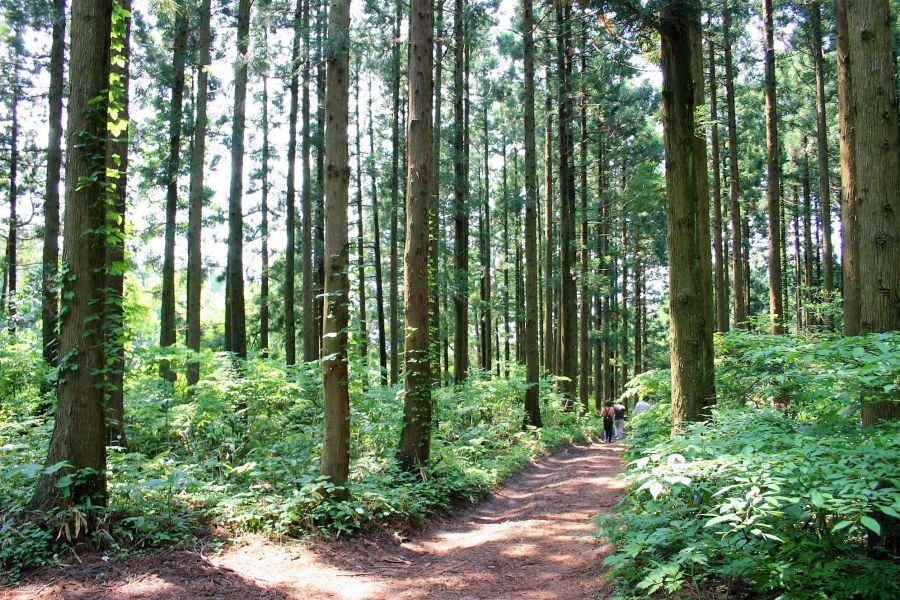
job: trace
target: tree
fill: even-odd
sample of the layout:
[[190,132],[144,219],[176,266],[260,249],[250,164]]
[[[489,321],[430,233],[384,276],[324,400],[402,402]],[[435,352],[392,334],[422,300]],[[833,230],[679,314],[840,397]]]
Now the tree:
[[241,359],[247,358],[246,323],[242,251],[243,247],[243,216],[242,207],[244,143],[248,70],[247,60],[249,40],[250,16],[252,0],[240,0],[237,18],[237,42],[238,56],[235,68],[235,91],[234,98],[231,143],[231,172],[228,215],[228,250],[227,257],[225,323],[225,349]]
[[325,155],[326,167],[324,294],[326,299],[323,316],[322,362],[325,405],[324,433],[321,472],[334,484],[340,486],[346,482],[349,471],[349,449],[350,427],[347,350],[348,302],[349,282],[347,270],[349,264],[348,217],[348,193],[350,173],[348,149],[349,68],[350,0],[331,0],[329,8],[328,42],[326,46],[326,103]]
[[399,280],[398,245],[399,240],[398,225],[399,206],[400,132],[400,46],[400,32],[402,20],[401,1],[397,0],[394,7],[395,12],[394,17],[392,45],[391,72],[392,107],[391,136],[392,155],[391,162],[390,192],[391,196],[389,228],[390,238],[389,295],[390,305],[390,384],[396,384],[399,379],[400,332],[399,327],[399,293],[398,286]]
[[404,256],[405,374],[404,415],[398,457],[402,467],[409,469],[427,464],[429,458],[432,416],[431,395],[431,366],[429,338],[429,213],[431,202],[433,169],[432,110],[432,82],[433,0],[413,0],[410,7],[410,59],[408,65],[408,103],[406,237]]
[[672,377],[672,406],[673,424],[677,429],[684,421],[695,421],[707,416],[714,399],[714,387],[711,300],[712,296],[705,139],[695,119],[695,108],[702,105],[702,48],[700,36],[699,10],[695,4],[669,0],[662,7],[660,26],[663,85],[663,112],[668,230],[667,236],[670,263],[669,278],[670,342]]
[[525,287],[525,356],[526,368],[525,423],[535,427],[542,427],[539,397],[539,384],[538,315],[537,197],[536,151],[534,97],[534,43],[533,34],[535,27],[532,0],[522,0],[524,48],[524,76],[525,98],[524,114],[525,144]]
[[[852,66],[851,95],[854,136],[854,147],[850,159],[854,162],[856,219],[854,235],[858,245],[859,287],[859,334],[900,330],[900,275],[897,268],[900,225],[897,202],[897,191],[900,187],[900,137],[898,133],[898,117],[889,5],[885,0],[864,0],[846,4],[849,61]],[[863,425],[871,425],[882,419],[900,420],[900,404],[889,400],[865,403],[863,410]],[[894,552],[900,542],[900,537],[894,532]],[[865,76],[856,76],[861,71]]]
[[[191,156],[190,195],[188,235],[187,298],[187,321],[186,346],[195,352],[200,351],[201,331],[202,251],[202,221],[204,197],[204,175],[206,144],[207,116],[208,68],[210,62],[210,41],[211,0],[203,0],[200,10],[199,51],[197,85],[195,107],[195,126]],[[190,361],[187,370],[187,385],[192,386],[199,382],[200,368],[200,361]]]
[[723,41],[727,113],[730,210],[732,229],[732,270],[733,274],[734,320],[736,327],[745,326],[747,317],[747,308],[745,300],[745,276],[742,249],[743,244],[741,210],[739,194],[738,153],[734,81],[734,71],[732,55],[732,42],[730,33],[731,11],[727,6],[723,13]]
[[66,475],[76,474],[67,502],[104,505],[106,501],[106,465],[102,373],[105,365],[102,317],[105,301],[104,292],[107,197],[102,175],[105,171],[107,116],[105,96],[109,80],[112,0],[81,0],[73,4],[70,55],[70,91],[68,104],[65,203],[65,227],[63,247],[62,316],[60,320],[60,376],[57,393],[57,413],[46,462],[47,467],[66,463],[64,468],[44,470],[30,503],[32,509],[48,509],[63,503],[62,488],[56,484]]
[[[178,199],[178,176],[180,169],[180,154],[183,104],[188,27],[187,8],[177,2],[174,6],[175,16],[175,26],[172,60],[172,80],[169,116],[169,149],[166,178],[165,238],[164,257],[162,274],[160,346],[164,348],[176,344],[175,287],[175,250],[176,222]],[[167,361],[163,361],[159,367],[162,379],[173,381],[175,376]]]
[[720,175],[718,117],[718,103],[716,77],[716,65],[713,39],[711,34],[708,39],[709,55],[709,73],[711,128],[711,140],[713,175],[713,212],[714,216],[713,225],[714,234],[715,274],[716,322],[716,330],[720,332],[727,332],[729,328],[728,309],[728,294],[725,281],[725,264],[723,244],[723,228]]
[[560,358],[560,390],[565,396],[566,407],[572,408],[577,388],[578,370],[576,317],[577,293],[572,270],[574,266],[574,172],[570,165],[572,150],[571,134],[568,130],[571,117],[571,99],[569,93],[569,80],[571,73],[571,7],[557,2],[556,7],[557,37],[557,74],[559,79],[557,92],[559,139],[560,223],[559,227],[560,267],[560,334],[559,338]]
[[461,384],[467,379],[469,365],[468,344],[468,163],[466,137],[466,119],[464,97],[464,61],[466,41],[464,34],[465,0],[455,0],[454,33],[454,78],[453,83],[454,105],[454,134],[453,147],[455,208],[454,213],[454,284],[454,308],[455,320],[454,343],[454,383]]
[[821,11],[821,3],[817,1],[812,3],[810,10],[811,38],[816,80],[817,143],[817,151],[819,171],[819,191],[821,206],[821,220],[823,228],[823,240],[824,286],[827,297],[830,298],[834,290],[833,259],[831,223],[831,200],[827,129],[824,62],[822,46]]
[[12,89],[10,104],[10,115],[11,119],[10,136],[9,180],[8,190],[9,194],[9,220],[6,252],[8,276],[5,296],[9,333],[15,335],[16,327],[17,260],[18,221],[17,208],[18,195],[19,127],[18,107],[21,95],[21,83],[19,79],[19,73],[23,44],[20,19],[15,16],[17,22],[14,26],[11,43],[13,58]]
[[302,39],[303,15],[303,0],[297,0],[295,8],[293,24],[294,32],[291,57],[290,100],[288,120],[289,133],[287,159],[286,206],[286,238],[285,269],[283,289],[285,362],[290,366],[296,363],[295,291],[296,261],[296,175],[297,124],[299,97],[299,89],[300,51]]
[[303,337],[303,360],[307,362],[318,359],[318,336],[314,303],[315,297],[312,266],[312,246],[311,161],[311,128],[313,124],[311,118],[310,93],[309,89],[312,77],[312,54],[310,48],[310,31],[311,23],[310,0],[303,0],[303,39],[304,47],[301,119],[303,126],[301,145],[302,169],[301,212],[301,242],[302,280],[301,284]]
[[545,71],[546,90],[544,110],[545,116],[544,163],[545,172],[544,193],[544,238],[545,248],[543,265],[544,275],[544,302],[543,333],[544,344],[543,353],[543,366],[549,373],[556,373],[554,334],[553,321],[553,250],[555,246],[553,232],[553,202],[552,139],[553,122],[550,68],[548,64]]
[[432,203],[429,217],[430,221],[431,255],[429,271],[429,297],[432,303],[430,310],[430,335],[432,368],[431,373],[433,385],[437,386],[441,384],[440,352],[441,330],[439,281],[440,233],[440,178],[439,167],[441,160],[442,94],[443,52],[443,16],[444,0],[438,0],[435,9],[435,28],[436,36],[434,64],[435,71],[433,85],[434,112],[432,170]]
[[[374,164],[375,148],[375,140],[373,132],[373,118],[371,104],[369,102],[368,119],[368,135],[370,143],[370,157],[372,158],[370,176],[371,182],[374,249],[376,296],[376,304],[378,331],[380,378],[382,385],[386,385],[388,375],[385,324],[381,244],[380,237],[379,211],[377,187],[377,178]],[[371,78],[369,84],[369,97],[372,97]]]
[[764,48],[766,119],[767,172],[768,254],[769,292],[769,304],[772,334],[783,334],[783,322],[784,318],[781,247],[781,210],[780,205],[778,127],[776,88],[774,42],[774,14],[772,0],[763,0]]
[[[105,254],[106,319],[104,325],[108,379],[106,385],[107,443],[126,448],[124,397],[125,354],[124,291],[127,184],[129,140],[129,101],[131,10],[131,0],[119,0],[120,11],[116,11],[118,26],[114,26],[111,54],[110,96],[116,100],[111,101],[110,120],[110,138],[107,150],[107,176],[110,180],[112,199],[108,201],[112,209],[106,213],[107,242]],[[113,112],[117,113],[114,120]]]
[[52,41],[50,53],[48,105],[48,136],[44,207],[44,227],[41,288],[42,302],[42,354],[45,362],[54,367],[58,365],[58,344],[57,317],[58,305],[57,282],[59,251],[58,241],[60,228],[59,217],[59,186],[62,161],[62,122],[66,17],[65,12],[65,0],[53,0],[52,15]]

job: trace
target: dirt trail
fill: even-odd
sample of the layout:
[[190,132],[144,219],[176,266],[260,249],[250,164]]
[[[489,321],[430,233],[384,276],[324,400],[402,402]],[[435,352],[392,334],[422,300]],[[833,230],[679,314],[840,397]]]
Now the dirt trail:
[[468,510],[434,523],[408,540],[385,537],[332,542],[279,544],[253,539],[219,555],[206,556],[201,552],[173,551],[112,564],[99,561],[76,567],[58,567],[42,573],[40,578],[16,589],[0,589],[0,598],[112,600],[213,598],[229,600],[271,599],[312,600],[477,600],[590,600],[607,595],[599,564],[610,548],[594,541],[589,517],[612,508],[625,485],[618,479],[620,446],[572,445],[555,455],[535,461],[490,498]]

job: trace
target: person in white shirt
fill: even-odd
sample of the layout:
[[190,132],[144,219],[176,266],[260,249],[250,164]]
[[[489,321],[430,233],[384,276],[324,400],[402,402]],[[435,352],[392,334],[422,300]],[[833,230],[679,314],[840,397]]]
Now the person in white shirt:
[[634,406],[633,413],[635,416],[652,406],[649,403],[643,400],[639,400]]
[[624,439],[624,423],[627,413],[626,407],[622,404],[617,402],[614,406],[615,416],[615,439]]

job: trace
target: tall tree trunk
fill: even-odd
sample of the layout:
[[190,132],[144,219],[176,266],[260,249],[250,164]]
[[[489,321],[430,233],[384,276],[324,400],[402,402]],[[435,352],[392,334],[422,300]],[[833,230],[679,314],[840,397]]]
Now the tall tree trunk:
[[391,70],[392,102],[391,140],[392,148],[390,187],[391,200],[390,209],[390,257],[389,274],[390,326],[390,384],[396,384],[399,379],[400,332],[399,327],[399,293],[398,284],[399,274],[398,251],[399,234],[398,227],[399,200],[400,138],[399,132],[400,128],[400,51],[401,45],[400,40],[402,17],[401,2],[397,0],[394,7],[395,12],[393,28]]
[[821,13],[821,3],[817,1],[810,7],[811,15],[810,19],[811,25],[812,50],[815,68],[816,80],[817,136],[817,149],[822,227],[823,225],[824,285],[826,297],[830,299],[834,290],[833,257],[831,227],[831,198],[827,130],[826,100],[824,86],[824,62],[822,44]]
[[642,295],[643,265],[639,257],[637,258],[634,275],[634,297],[633,301],[634,313],[634,356],[633,361],[634,367],[633,369],[635,377],[643,372],[642,353],[642,329],[644,325],[642,315],[643,300]]
[[549,64],[545,69],[546,94],[545,100],[544,181],[545,212],[544,227],[545,252],[544,257],[544,306],[543,331],[544,345],[543,364],[545,369],[550,373],[556,373],[554,334],[553,281],[553,248],[555,247],[553,233],[553,178],[552,143],[553,121],[551,81]]
[[231,172],[228,219],[228,244],[226,284],[225,349],[243,360],[247,357],[246,326],[242,253],[243,245],[243,214],[242,210],[244,139],[246,115],[246,101],[248,70],[247,60],[249,36],[251,0],[240,0],[238,11],[237,38],[238,57],[235,68],[235,88],[231,144]]
[[[811,304],[814,284],[813,277],[813,246],[811,222],[812,211],[808,156],[806,152],[806,142],[805,137],[803,141],[804,153],[802,163],[801,181],[803,197],[803,226],[804,240],[803,263],[803,284],[805,288],[804,299],[807,306]],[[812,325],[811,320],[812,316],[808,308],[803,311],[803,319],[804,325],[807,329]]]
[[769,308],[772,334],[783,334],[783,321],[784,317],[782,275],[780,204],[777,110],[775,67],[774,33],[774,14],[772,0],[763,0],[764,50],[767,160],[767,192],[768,238]]
[[433,151],[432,126],[432,84],[433,0],[413,0],[410,7],[410,58],[408,66],[408,102],[406,236],[404,259],[405,377],[404,415],[398,457],[402,467],[409,469],[426,464],[429,458],[432,417],[429,330],[429,282],[428,271],[430,254],[429,231],[429,210],[432,203]]
[[[69,274],[63,281],[60,327],[60,356],[69,357],[61,369],[58,387],[56,419],[45,464],[50,467],[65,460],[71,467],[41,473],[29,508],[47,510],[64,502],[76,504],[87,502],[102,506],[106,504],[106,472],[104,396],[102,381],[105,365],[103,329],[95,324],[103,322],[106,235],[105,228],[107,210],[104,183],[107,129],[106,101],[109,78],[112,0],[81,0],[73,4],[68,115],[65,199],[65,223],[63,259]],[[57,485],[61,478],[76,472],[81,473],[65,499],[60,495],[65,487]]]
[[523,18],[524,50],[524,85],[525,197],[525,323],[524,339],[526,372],[525,411],[525,424],[536,427],[542,427],[539,397],[539,387],[538,314],[537,198],[536,149],[534,99],[534,47],[533,32],[535,28],[532,0],[522,0]]
[[324,335],[324,322],[325,298],[324,294],[325,262],[324,234],[325,224],[325,150],[326,86],[326,60],[327,12],[330,4],[325,0],[322,1],[316,15],[317,28],[316,43],[317,56],[316,63],[316,135],[313,140],[315,145],[315,205],[313,209],[313,233],[314,305],[315,309],[314,344],[316,358],[323,356],[321,343]]
[[726,8],[723,14],[723,44],[726,82],[727,125],[728,131],[730,208],[732,228],[732,242],[733,274],[734,320],[736,327],[745,326],[747,318],[747,304],[745,300],[745,273],[742,249],[743,245],[742,226],[739,192],[738,157],[733,63],[730,31],[731,17],[731,10]]
[[464,97],[464,59],[465,42],[463,22],[465,18],[465,0],[455,0],[454,33],[455,57],[454,76],[454,188],[455,198],[454,301],[455,322],[454,345],[454,382],[458,384],[464,382],[468,375],[468,195],[468,163],[466,153],[466,147]]
[[579,399],[586,413],[589,408],[590,378],[591,368],[589,331],[591,299],[591,292],[588,285],[589,250],[588,243],[588,225],[587,144],[588,140],[586,88],[585,84],[587,69],[587,42],[586,23],[583,18],[580,25],[584,27],[580,39],[580,94],[581,98],[580,115],[580,158],[579,162],[581,219],[580,224],[580,272],[579,276],[580,290],[579,346]]
[[484,308],[482,325],[483,329],[483,361],[482,368],[489,376],[492,370],[491,362],[493,353],[491,341],[492,323],[491,290],[491,270],[490,233],[491,229],[490,210],[489,145],[488,99],[484,98],[483,111],[484,147],[483,157],[484,181],[483,214],[484,227],[482,234],[482,246],[483,250],[481,259],[483,271],[482,276],[482,299]]
[[[115,217],[106,221],[108,233],[105,255],[105,285],[107,289],[106,310],[104,329],[107,357],[106,408],[107,444],[127,448],[127,439],[124,426],[124,386],[125,354],[123,330],[124,324],[125,217],[126,210],[129,131],[127,127],[116,136],[112,135],[108,143],[107,156],[107,176],[112,180],[114,197],[111,201]],[[129,92],[131,19],[128,15],[122,23],[123,31],[115,30],[112,34],[121,45],[112,56],[110,71],[118,77],[111,80],[112,94],[116,99],[119,120],[129,121]],[[123,11],[131,12],[131,0],[120,0],[119,5]]]
[[600,412],[605,398],[604,357],[605,340],[604,329],[606,317],[604,311],[603,291],[606,287],[605,278],[605,270],[606,258],[604,242],[605,236],[604,225],[605,215],[603,194],[604,182],[605,154],[602,123],[598,126],[597,135],[597,218],[595,227],[596,245],[598,257],[598,273],[601,277],[595,300],[595,332],[596,338],[595,347],[594,374],[595,411]]
[[[261,279],[259,304],[260,334],[260,354],[263,358],[268,356],[269,340],[269,227],[268,219],[269,167],[269,153],[268,94],[268,74],[263,74],[262,103],[262,121],[261,125],[263,141],[261,160],[262,164],[261,183],[261,225],[260,229],[261,243]],[[267,47],[268,35],[267,26],[264,26],[263,39]]]
[[[379,211],[377,187],[377,171],[375,165],[375,152],[372,107],[371,101],[368,105],[368,135],[370,143],[370,173],[372,202],[375,274],[377,323],[378,329],[379,357],[380,380],[382,385],[386,385],[388,380],[385,322],[385,314],[383,286],[381,242],[381,233],[379,221]],[[371,78],[369,80],[369,97],[372,98]]]
[[312,265],[313,255],[312,217],[311,130],[313,125],[311,114],[310,88],[313,74],[313,62],[310,31],[312,14],[309,0],[303,0],[303,17],[302,21],[304,53],[303,62],[303,77],[301,101],[301,121],[303,125],[301,144],[302,177],[301,200],[301,249],[302,277],[301,284],[303,355],[303,361],[308,362],[318,359],[318,351],[315,290]]
[[713,40],[711,34],[708,38],[709,58],[709,78],[711,122],[711,139],[713,175],[713,212],[715,279],[717,331],[726,333],[729,329],[729,317],[728,292],[725,281],[725,262],[723,246],[723,229],[719,145],[717,89],[715,56]]
[[64,76],[65,33],[66,23],[65,0],[53,0],[52,17],[52,42],[50,52],[48,106],[48,138],[44,204],[44,231],[42,255],[42,277],[41,281],[42,303],[42,353],[45,363],[54,367],[58,365],[58,342],[57,319],[58,308],[57,279],[59,256],[58,240],[60,231],[59,214],[59,187],[62,158],[62,119]]
[[[856,184],[855,195],[859,277],[859,334],[895,331],[900,328],[900,275],[897,268],[900,224],[897,191],[900,187],[900,137],[898,133],[898,115],[889,3],[885,0],[859,0],[847,4],[848,48],[853,71],[851,86],[853,107],[854,151],[850,158],[855,162]],[[866,402],[863,407],[863,425],[868,426],[882,420],[897,420],[900,416],[900,404],[889,400]],[[885,528],[882,540],[890,552],[897,552],[900,545],[900,533],[895,525]],[[855,76],[864,68],[866,77]]]
[[858,206],[856,189],[857,185],[855,150],[856,152],[855,132],[856,109],[853,98],[851,58],[849,48],[848,0],[836,0],[835,8],[836,26],[836,52],[837,56],[840,138],[841,194],[843,301],[844,335],[849,336],[859,335],[861,330],[860,322],[859,243],[857,223]]
[[[502,170],[503,246],[504,252],[503,265],[503,297],[502,295],[504,330],[504,373],[508,372],[510,360],[510,344],[511,336],[509,306],[509,289],[510,285],[509,278],[510,253],[509,248],[509,218],[510,206],[507,181],[507,169],[508,163],[506,146],[507,146],[505,137],[502,142]],[[527,163],[526,165],[526,178],[527,176]]]
[[357,219],[357,247],[359,298],[360,355],[362,362],[362,376],[364,390],[368,385],[368,332],[366,308],[365,243],[364,239],[363,186],[362,165],[361,134],[362,125],[360,107],[360,83],[362,68],[359,60],[357,63],[357,72],[354,80],[356,105],[355,110],[356,158],[356,197]]
[[569,130],[570,111],[569,84],[571,47],[570,8],[556,4],[557,35],[557,69],[559,74],[558,111],[560,150],[559,154],[560,192],[560,273],[561,280],[560,295],[560,372],[562,376],[560,388],[567,408],[572,409],[577,388],[578,372],[576,316],[577,296],[572,270],[574,261],[573,241],[574,233],[574,191],[570,185],[572,181],[570,159],[571,144]]
[[[186,342],[188,348],[196,352],[200,351],[201,327],[202,256],[201,252],[202,232],[202,213],[205,193],[204,186],[204,174],[206,143],[207,117],[208,65],[210,65],[210,42],[211,0],[203,0],[200,11],[199,54],[195,124],[191,157],[190,196],[188,233],[188,256],[186,313],[187,323]],[[190,361],[187,366],[187,386],[193,386],[199,381],[200,369],[200,361]]]
[[348,150],[348,119],[350,72],[349,59],[350,25],[350,0],[331,0],[329,11],[328,42],[324,44],[326,67],[326,92],[325,165],[326,179],[324,269],[324,295],[327,300],[324,305],[322,346],[323,358],[322,364],[325,411],[321,472],[334,484],[340,486],[346,482],[349,471],[350,413],[348,379],[347,342],[349,280],[347,270],[349,261],[348,220],[348,193],[350,173]]
[[430,310],[430,351],[432,386],[437,387],[441,384],[440,342],[442,337],[440,313],[441,305],[439,290],[439,267],[441,230],[440,225],[440,175],[441,153],[443,45],[443,12],[444,0],[436,2],[435,13],[435,31],[437,39],[435,45],[433,93],[434,108],[432,178],[432,198],[429,218],[430,238],[429,298],[432,303]]
[[705,138],[694,120],[696,107],[702,105],[702,53],[699,12],[696,5],[669,0],[663,6],[660,25],[663,86],[663,111],[668,227],[670,310],[670,342],[672,377],[672,404],[673,426],[678,429],[684,421],[695,421],[708,416],[714,397],[710,262]]
[[[188,27],[187,8],[178,3],[175,7],[175,26],[172,60],[172,81],[170,101],[168,139],[169,145],[166,178],[166,198],[163,266],[160,317],[160,346],[164,348],[174,345],[176,341],[175,286],[175,255],[176,223],[178,200],[178,175],[181,167],[180,154]],[[160,363],[160,376],[166,381],[174,381],[175,375],[167,360]]]
[[289,135],[287,153],[285,270],[283,288],[284,320],[284,341],[285,361],[287,365],[294,365],[296,361],[296,325],[295,302],[296,256],[296,175],[297,123],[299,103],[299,72],[301,68],[300,55],[303,21],[303,0],[297,0],[293,19],[294,36],[292,45],[291,66],[291,76],[289,88],[290,100],[288,119]]
[[11,122],[10,135],[10,164],[8,189],[9,193],[9,221],[6,253],[8,274],[7,287],[7,321],[10,334],[15,334],[16,328],[16,319],[17,265],[18,252],[17,248],[18,228],[17,202],[18,196],[17,184],[19,151],[18,150],[18,134],[19,130],[18,109],[20,94],[19,68],[21,35],[20,26],[16,25],[15,39],[14,61],[12,79],[12,91],[10,117]]

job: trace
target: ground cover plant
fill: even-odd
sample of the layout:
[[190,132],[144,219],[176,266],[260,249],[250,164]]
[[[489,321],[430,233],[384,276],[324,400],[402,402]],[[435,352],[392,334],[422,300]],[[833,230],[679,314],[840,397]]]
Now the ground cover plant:
[[620,505],[621,513],[604,515],[599,521],[602,533],[618,544],[618,550],[605,561],[619,582],[620,597],[642,597],[652,594],[749,594],[765,598],[895,598],[900,592],[900,562],[878,547],[900,514],[900,428],[895,421],[862,428],[858,417],[862,397],[897,400],[900,353],[900,339],[894,333],[855,338],[809,339],[761,336],[738,331],[719,339],[720,359],[717,368],[720,398],[710,420],[689,425],[683,432],[672,436],[668,404],[649,374],[644,385],[634,381],[632,395],[653,394],[657,403],[632,421],[635,444],[628,455],[629,492]]
[[[6,574],[14,576],[24,569],[54,562],[71,551],[82,552],[69,542],[87,537],[87,547],[113,554],[186,543],[216,527],[225,532],[256,532],[273,536],[301,536],[314,532],[332,536],[350,533],[367,526],[399,526],[418,523],[427,516],[479,498],[520,469],[528,459],[564,443],[597,435],[597,422],[589,416],[565,411],[549,383],[543,385],[544,428],[522,428],[523,385],[520,372],[508,379],[473,378],[468,384],[436,392],[434,463],[416,473],[401,471],[394,460],[402,403],[398,388],[378,387],[363,391],[359,379],[354,382],[352,414],[352,465],[347,498],[335,493],[335,486],[318,473],[322,413],[316,363],[290,370],[275,361],[255,358],[236,370],[227,355],[203,355],[205,375],[190,395],[161,383],[157,376],[160,354],[149,351],[137,352],[125,384],[134,425],[126,428],[130,447],[110,449],[109,506],[70,505],[36,520],[25,506],[40,472],[52,423],[49,415],[35,415],[42,396],[36,384],[4,391],[0,439],[0,562]],[[1,350],[4,365],[40,360],[12,347]],[[178,353],[163,355],[177,365]],[[61,483],[73,486],[74,476]],[[244,397],[246,408],[235,408]]]

